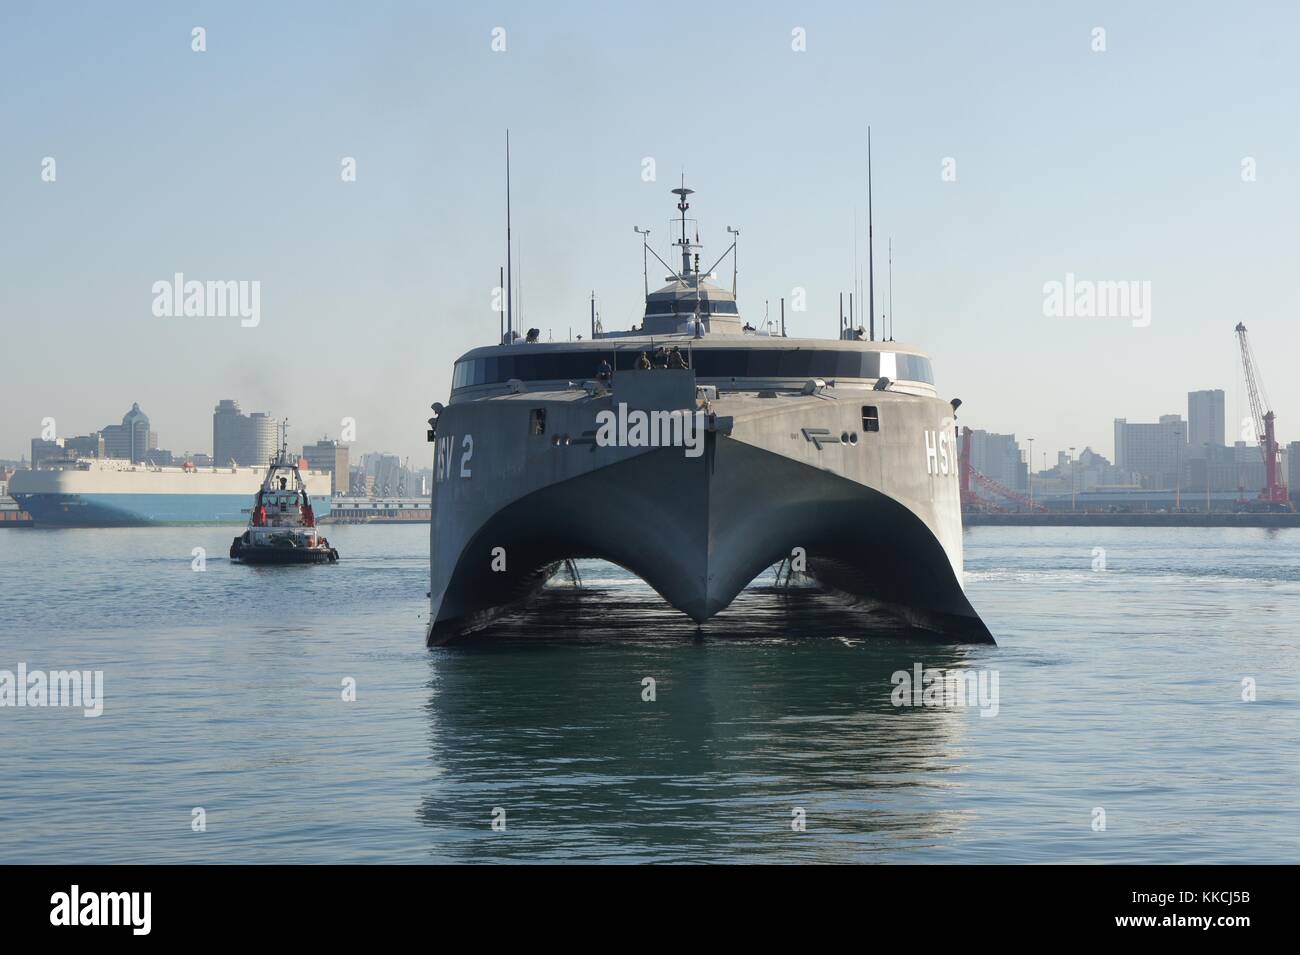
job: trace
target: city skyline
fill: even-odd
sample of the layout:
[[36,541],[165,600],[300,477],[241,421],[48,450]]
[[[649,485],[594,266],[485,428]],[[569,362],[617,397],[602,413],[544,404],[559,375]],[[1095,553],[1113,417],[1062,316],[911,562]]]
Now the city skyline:
[[[1131,421],[1124,417],[1113,419],[1112,426],[1157,427],[1163,422],[1175,420],[1182,428],[1182,445],[1192,450],[1207,444],[1228,448],[1244,446],[1258,448],[1258,442],[1228,432],[1223,421],[1224,393],[1222,389],[1212,390],[1199,389],[1186,392],[1185,410],[1158,415],[1155,422]],[[1122,452],[1114,436],[1109,446],[1073,445],[1057,449],[1038,447],[1030,460],[1031,449],[1025,445],[1038,439],[1013,430],[1005,431],[982,427],[970,427],[973,434],[1010,439],[1018,450],[1021,462],[1029,471],[1040,473],[1052,470],[1059,465],[1047,466],[1048,458],[1064,459],[1074,453],[1081,454],[1088,451],[1106,458],[1118,468]],[[242,414],[239,399],[220,399],[212,410],[213,429],[208,451],[186,447],[178,456],[207,455],[216,463],[217,418],[224,413]],[[325,442],[334,443],[348,449],[349,454],[358,447],[357,443],[323,432],[319,438],[302,441],[303,449]],[[405,461],[408,457],[382,447],[356,453],[358,461],[372,455],[396,457]],[[275,428],[277,448],[283,420],[267,412],[251,412],[241,415],[270,420]],[[114,425],[89,430],[82,434],[58,435],[60,441],[105,435]],[[1222,436],[1220,440],[1208,442],[1193,440],[1200,432],[1212,433],[1216,430]],[[139,403],[134,401],[127,417],[143,414]],[[428,470],[427,466],[411,457],[412,471]],[[110,440],[106,451],[107,457],[123,456],[115,453]],[[156,431],[149,431],[150,440],[159,444]],[[20,461],[25,455],[13,458],[0,456],[0,460]],[[341,424],[343,433],[348,432],[349,424],[345,419]],[[254,462],[250,460],[236,460],[242,467]],[[1198,430],[1198,417],[1210,417],[1210,422],[1202,421]],[[169,454],[177,455],[176,449],[166,449]],[[1285,450],[1289,442],[1282,442],[1281,447]]]
[[[266,454],[237,455],[232,458],[240,467],[260,464],[277,449],[284,434],[284,420],[266,412],[240,413],[239,399],[219,399],[209,413],[210,424],[208,443],[200,447],[161,448],[163,442],[156,430],[146,430],[148,448],[135,449],[134,445],[122,443],[133,439],[125,437],[114,440],[112,430],[126,431],[125,426],[111,424],[95,428],[73,428],[70,433],[59,433],[51,440],[36,434],[30,437],[26,447],[16,456],[0,455],[0,461],[13,462],[32,461],[31,448],[37,443],[69,447],[83,456],[117,458],[149,463],[149,451],[160,451],[178,460],[197,457],[211,458],[218,467],[216,450],[218,434],[217,419],[224,413],[232,413],[245,418],[264,419],[271,423],[275,436],[274,442],[267,444]],[[295,435],[289,447],[318,447],[322,442],[336,444],[352,453],[356,450],[358,461],[370,456],[392,456],[405,461],[408,457],[383,448],[359,450],[360,444],[325,432],[318,437],[299,438],[294,428]],[[149,428],[151,418],[138,402],[133,402],[124,419],[142,420],[145,429]],[[429,467],[412,459],[413,471],[428,471]],[[100,438],[98,451],[89,450],[91,438]]]

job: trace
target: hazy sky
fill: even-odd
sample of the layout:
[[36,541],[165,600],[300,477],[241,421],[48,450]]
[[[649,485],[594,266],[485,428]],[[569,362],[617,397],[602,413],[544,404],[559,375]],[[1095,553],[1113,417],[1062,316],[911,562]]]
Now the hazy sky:
[[[512,129],[514,232],[522,261],[524,321],[560,338],[585,328],[593,288],[608,328],[629,328],[641,313],[641,253],[632,225],[648,226],[663,255],[675,181],[685,169],[709,262],[725,248],[725,226],[740,228],[740,308],[752,320],[797,286],[807,289],[808,311],[786,315],[791,335],[834,336],[838,294],[854,285],[854,212],[865,262],[865,125],[873,125],[878,313],[885,302],[885,241],[893,236],[897,336],[932,354],[940,395],[962,397],[964,424],[1036,439],[1036,456],[1075,444],[1112,454],[1112,418],[1185,413],[1188,389],[1224,388],[1231,433],[1242,412],[1234,324],[1249,325],[1284,441],[1300,438],[1300,295],[1296,287],[1300,183],[1300,14],[1294,4],[894,3],[505,4],[395,3],[83,3],[0,6],[0,457],[19,457],[48,415],[67,436],[115,422],[138,400],[167,449],[211,451],[211,408],[223,397],[291,419],[295,441],[338,435],[342,417],[356,418],[358,450],[391,450],[428,464],[423,432],[431,401],[446,399],[453,359],[498,334],[490,295],[504,257],[503,135]],[[237,318],[155,317],[153,284],[179,271],[189,279],[261,282],[261,324],[246,329]],[[1044,282],[1078,279],[1150,282],[1150,320],[1044,316]],[[341,181],[343,157],[356,158],[356,182]],[[192,28],[206,29],[206,52],[192,51]],[[643,181],[644,158],[654,158],[658,181]],[[506,52],[492,51],[495,27],[505,29]],[[806,52],[791,49],[794,29],[806,31]],[[44,158],[54,158],[55,182],[42,181]],[[1105,28],[1105,52],[1093,52],[1095,27]],[[1254,158],[1256,181],[1243,181],[1244,158]],[[956,181],[943,180],[944,158],[955,159]]]

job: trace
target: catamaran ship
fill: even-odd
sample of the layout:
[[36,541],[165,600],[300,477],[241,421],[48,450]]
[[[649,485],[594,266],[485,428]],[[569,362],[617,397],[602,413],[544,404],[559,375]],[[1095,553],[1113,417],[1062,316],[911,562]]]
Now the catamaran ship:
[[[184,467],[160,467],[117,459],[84,459],[58,468],[16,471],[10,481],[10,494],[38,527],[86,527],[240,523],[246,521],[249,500],[266,478],[267,466],[210,468]],[[329,512],[331,476],[328,471],[306,471],[302,476],[316,505],[318,518]]]
[[543,342],[534,328],[521,340],[507,317],[501,343],[473,349],[455,361],[449,402],[434,404],[428,438],[435,443],[431,531],[430,646],[465,636],[529,602],[571,558],[599,558],[628,569],[700,625],[725,609],[748,583],[780,561],[816,585],[893,614],[908,625],[950,642],[994,642],[964,593],[961,512],[954,418],[961,401],[938,396],[929,357],[913,345],[875,340],[874,331],[842,322],[837,340],[799,339],[742,321],[735,295],[701,272],[697,226],[686,216],[692,191],[683,184],[677,194],[680,267],[675,269],[644,245],[670,273],[663,287],[647,294],[641,323],[628,332],[604,331],[593,316],[590,341]]

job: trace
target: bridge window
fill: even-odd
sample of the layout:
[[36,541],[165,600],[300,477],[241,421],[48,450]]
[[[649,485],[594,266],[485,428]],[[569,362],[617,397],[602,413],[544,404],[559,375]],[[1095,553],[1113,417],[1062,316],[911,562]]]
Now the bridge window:
[[[880,352],[842,349],[795,348],[734,348],[696,347],[682,349],[690,352],[690,363],[700,379],[761,378],[806,380],[811,377],[872,380],[880,376]],[[526,382],[547,381],[581,381],[597,377],[603,360],[617,371],[633,368],[638,355],[648,346],[639,344],[602,350],[561,351],[538,346],[536,351],[464,359],[456,364],[452,382],[453,389],[486,384],[501,384],[514,377]],[[901,380],[934,384],[929,359],[920,355],[897,354],[896,375]]]
[[862,423],[864,432],[879,432],[879,421],[878,410],[876,406],[862,406]]

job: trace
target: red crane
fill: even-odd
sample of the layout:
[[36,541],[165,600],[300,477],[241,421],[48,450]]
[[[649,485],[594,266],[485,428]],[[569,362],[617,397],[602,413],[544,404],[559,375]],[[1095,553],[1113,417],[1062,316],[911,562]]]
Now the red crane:
[[1263,388],[1262,378],[1257,375],[1255,359],[1247,337],[1247,331],[1244,323],[1238,323],[1235,330],[1238,337],[1247,391],[1257,438],[1263,456],[1265,468],[1265,486],[1260,493],[1260,501],[1290,507],[1288,488],[1281,480],[1279,462],[1279,448],[1275,436],[1275,417]]
[[982,473],[971,464],[971,429],[963,426],[960,454],[959,458],[961,503],[968,507],[1006,513],[1006,508],[980,498],[971,487],[972,480],[987,491],[1013,501],[1026,510],[1037,512],[1046,512],[1047,508],[1030,500],[1028,496],[1007,487]]

